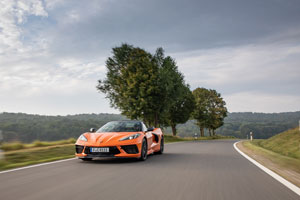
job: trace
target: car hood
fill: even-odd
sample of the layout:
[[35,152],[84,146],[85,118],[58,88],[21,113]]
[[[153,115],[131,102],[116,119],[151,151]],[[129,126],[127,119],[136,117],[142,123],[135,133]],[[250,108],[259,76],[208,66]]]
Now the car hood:
[[127,136],[129,136],[138,133],[142,133],[140,132],[106,132],[102,133],[85,133],[84,135],[87,139],[88,141],[84,144],[94,145],[108,144],[106,145],[114,144],[120,142],[119,140]]

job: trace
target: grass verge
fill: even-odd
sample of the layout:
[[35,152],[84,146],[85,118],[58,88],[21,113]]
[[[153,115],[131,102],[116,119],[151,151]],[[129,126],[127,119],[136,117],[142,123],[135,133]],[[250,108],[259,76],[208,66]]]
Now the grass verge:
[[0,160],[0,170],[10,169],[12,168],[21,167],[34,164],[53,161],[57,160],[70,158],[74,157],[74,155],[75,149],[73,144],[69,144],[65,145],[57,146],[43,147],[38,149],[27,149],[16,151],[8,152],[4,153],[4,159]]
[[201,137],[197,137],[197,139],[196,139],[193,137],[181,137],[170,135],[165,134],[164,136],[166,144],[167,143],[175,142],[186,141],[193,141],[198,140],[196,141],[207,140],[224,139],[236,139],[235,137],[231,136],[225,136],[219,135],[211,136]]
[[255,143],[257,145],[264,148],[280,154],[286,156],[298,159],[300,159],[300,133],[299,128],[294,128],[296,129],[291,129],[276,135],[266,140],[260,140]]
[[251,157],[260,163],[276,173],[280,175],[291,182],[300,187],[300,159],[295,158],[283,155],[270,150],[264,148],[259,145],[263,141],[261,140],[255,140],[251,142],[249,141],[245,141],[238,143],[238,148]]
[[29,149],[37,147],[42,147],[53,146],[69,144],[73,144],[77,141],[76,140],[75,138],[68,138],[70,139],[55,141],[41,141],[37,140],[30,144],[25,144],[20,142],[16,142],[4,143],[0,146],[0,150],[1,149],[5,151],[11,151],[23,149]]

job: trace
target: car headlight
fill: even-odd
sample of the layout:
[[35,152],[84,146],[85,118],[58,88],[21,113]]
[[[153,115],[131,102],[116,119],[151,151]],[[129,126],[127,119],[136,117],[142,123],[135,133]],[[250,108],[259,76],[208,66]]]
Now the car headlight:
[[118,141],[130,140],[138,138],[141,134],[137,133],[138,134],[134,134],[123,138]]
[[83,135],[81,135],[78,139],[86,142],[87,140],[87,138]]

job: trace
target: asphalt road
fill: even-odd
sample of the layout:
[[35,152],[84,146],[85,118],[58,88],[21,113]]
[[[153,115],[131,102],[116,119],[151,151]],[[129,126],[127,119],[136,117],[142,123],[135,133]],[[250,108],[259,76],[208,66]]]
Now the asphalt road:
[[0,174],[0,199],[10,200],[27,200],[31,199],[42,200],[54,199],[105,200],[134,200],[139,199],[146,200],[150,199],[161,200],[239,200],[300,200],[299,196],[294,193],[251,163],[239,154],[233,147],[234,141],[218,141],[189,142],[166,145],[165,154],[150,156],[146,162],[136,162],[135,160],[119,159],[102,159],[90,162],[84,162],[76,159],[48,165]]

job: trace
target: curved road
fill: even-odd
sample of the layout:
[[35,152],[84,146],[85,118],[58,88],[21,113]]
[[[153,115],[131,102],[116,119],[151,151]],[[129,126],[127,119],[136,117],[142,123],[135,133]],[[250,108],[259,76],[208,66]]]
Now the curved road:
[[300,200],[299,196],[271,177],[244,158],[233,147],[234,141],[216,140],[218,141],[208,141],[177,143],[166,145],[165,154],[150,156],[146,162],[137,162],[133,160],[121,159],[102,159],[90,162],[84,162],[76,159],[63,162],[16,171],[0,174],[0,199],[11,200],[16,200],[20,199],[25,200],[45,200],[50,199],[57,200],[61,199],[98,200],[131,200],[141,199],[146,200],[150,199],[163,200],[255,200]]

